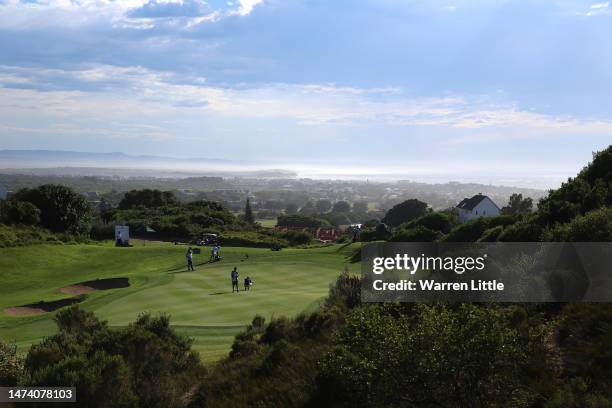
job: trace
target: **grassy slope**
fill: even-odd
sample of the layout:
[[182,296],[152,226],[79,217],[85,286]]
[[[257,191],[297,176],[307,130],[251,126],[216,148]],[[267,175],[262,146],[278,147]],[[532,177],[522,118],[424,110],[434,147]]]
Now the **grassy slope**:
[[[131,288],[92,292],[81,306],[93,311],[112,325],[124,325],[134,320],[139,312],[169,313],[176,329],[195,338],[195,347],[205,360],[215,359],[227,352],[235,334],[239,331],[257,314],[267,316],[294,315],[314,305],[326,295],[329,285],[344,267],[349,248],[337,246],[313,249],[287,249],[279,252],[249,248],[222,248],[223,261],[212,264],[203,263],[209,256],[208,249],[204,248],[201,255],[195,255],[196,273],[186,273],[183,268],[185,247],[166,244],[158,244],[129,248],[116,248],[108,245],[40,246],[0,249],[0,309],[45,300],[61,299],[68,296],[57,291],[63,286],[92,279],[124,276],[130,278]],[[20,347],[26,346],[53,332],[52,314],[22,318],[12,317],[0,312],[0,338],[10,341],[15,339]],[[254,280],[252,292],[232,294],[229,274],[233,265],[238,267],[242,278],[248,275]]]

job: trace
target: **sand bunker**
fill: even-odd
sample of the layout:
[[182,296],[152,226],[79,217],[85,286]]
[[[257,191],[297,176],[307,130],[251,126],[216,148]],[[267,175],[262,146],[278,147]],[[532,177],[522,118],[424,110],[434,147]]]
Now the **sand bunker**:
[[54,311],[60,308],[84,301],[84,297],[74,297],[48,302],[43,301],[26,305],[3,309],[5,313],[12,316],[30,316]]
[[85,299],[85,296],[78,296],[97,290],[105,290],[128,287],[130,286],[128,278],[121,277],[119,278],[99,279],[79,283],[61,288],[59,292],[76,296],[49,302],[42,301],[35,303],[3,309],[5,313],[12,316],[31,316],[54,311],[60,308],[81,302]]
[[82,282],[72,285],[67,286],[60,289],[62,293],[77,295],[88,293],[97,290],[107,290],[112,289],[130,287],[128,278],[121,277],[119,278],[99,279],[90,281]]

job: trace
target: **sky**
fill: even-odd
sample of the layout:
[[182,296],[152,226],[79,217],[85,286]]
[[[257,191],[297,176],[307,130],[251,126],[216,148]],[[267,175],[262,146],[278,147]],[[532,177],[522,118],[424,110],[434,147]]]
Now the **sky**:
[[303,174],[401,174],[413,177],[551,186],[574,174],[591,159],[592,152],[612,145],[612,5],[608,2],[572,0],[495,1],[491,0],[335,0],[213,0],[0,0],[0,149],[40,149],[247,160],[301,168]]

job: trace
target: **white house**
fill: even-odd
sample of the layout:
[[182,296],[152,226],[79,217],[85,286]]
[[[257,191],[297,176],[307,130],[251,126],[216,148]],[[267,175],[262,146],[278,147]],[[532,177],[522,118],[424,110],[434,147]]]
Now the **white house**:
[[463,223],[478,218],[496,216],[500,214],[500,209],[489,197],[481,194],[477,194],[471,198],[465,198],[456,206],[459,216],[459,220]]

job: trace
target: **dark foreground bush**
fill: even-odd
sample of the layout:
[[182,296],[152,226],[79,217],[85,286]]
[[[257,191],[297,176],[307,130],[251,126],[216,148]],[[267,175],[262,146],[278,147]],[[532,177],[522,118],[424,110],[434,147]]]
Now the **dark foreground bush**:
[[531,398],[522,380],[527,357],[522,339],[506,317],[499,310],[471,305],[463,305],[455,309],[442,306],[418,305],[411,314],[398,314],[392,309],[375,306],[356,309],[348,317],[346,323],[339,332],[335,345],[322,360],[322,368],[317,378],[318,390],[317,400],[330,406],[359,407],[379,406],[460,407],[520,406]]
[[23,365],[23,358],[18,354],[16,345],[12,344],[7,344],[0,340],[0,386],[16,386],[21,376]]
[[203,371],[197,354],[191,350],[191,340],[176,334],[170,327],[168,316],[152,317],[148,314],[144,314],[126,328],[116,330],[109,328],[105,322],[99,320],[91,313],[74,306],[58,313],[55,319],[59,332],[55,335],[47,338],[41,343],[32,347],[25,361],[23,386],[76,386],[78,391],[78,401],[74,406],[85,407],[178,407],[183,405],[184,396]]

